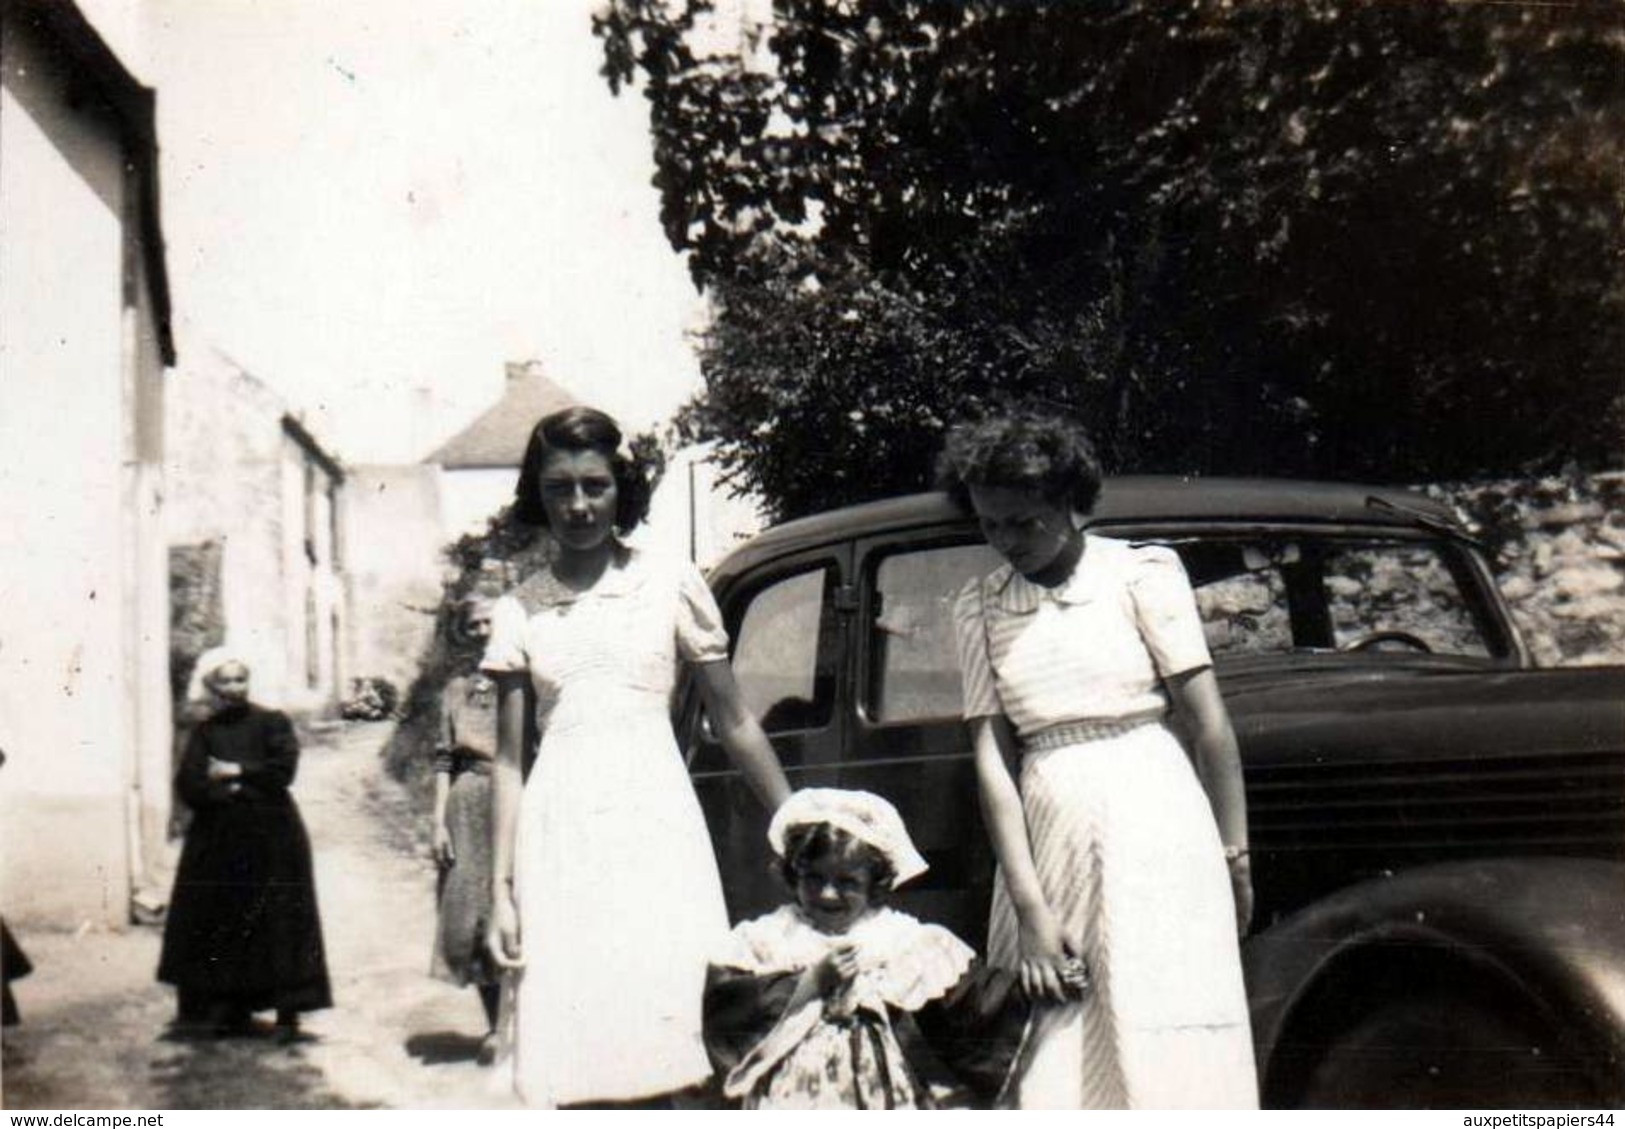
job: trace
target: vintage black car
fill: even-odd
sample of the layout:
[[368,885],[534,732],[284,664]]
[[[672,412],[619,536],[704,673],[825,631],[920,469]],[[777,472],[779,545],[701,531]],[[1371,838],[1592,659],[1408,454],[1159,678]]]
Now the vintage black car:
[[[1174,546],[1188,569],[1244,755],[1258,909],[1244,951],[1262,1093],[1267,1106],[1560,1106],[1625,1103],[1625,672],[1617,668],[1535,669],[1477,548],[1448,508],[1414,492],[1340,485],[1217,479],[1121,478],[1107,481],[1089,531]],[[736,672],[794,783],[871,789],[894,800],[931,865],[929,875],[897,895],[902,907],[983,943],[992,869],[964,730],[949,608],[962,584],[998,563],[969,520],[939,495],[920,495],[837,511],[772,528],[732,553],[710,575],[731,632]],[[712,831],[732,915],[753,916],[784,897],[764,858],[764,817],[688,702],[681,708],[692,774]]]

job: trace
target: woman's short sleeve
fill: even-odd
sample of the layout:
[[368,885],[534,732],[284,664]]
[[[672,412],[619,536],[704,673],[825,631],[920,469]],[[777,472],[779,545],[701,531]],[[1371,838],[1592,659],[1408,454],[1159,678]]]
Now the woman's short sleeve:
[[995,684],[983,618],[982,580],[976,577],[964,586],[955,602],[953,615],[962,686],[963,716],[966,720],[1000,715],[1005,712]]
[[1165,678],[1211,666],[1211,661],[1194,595],[1184,568],[1176,552],[1163,545],[1136,546],[1131,556],[1129,586],[1139,630],[1159,674]]
[[700,663],[727,659],[729,642],[721,612],[708,586],[699,572],[691,565],[684,564],[680,571],[676,625],[676,638],[680,656],[689,662]]
[[527,617],[521,604],[513,596],[504,596],[496,601],[492,608],[490,636],[479,669],[494,673],[522,672],[528,670],[528,658],[525,646]]

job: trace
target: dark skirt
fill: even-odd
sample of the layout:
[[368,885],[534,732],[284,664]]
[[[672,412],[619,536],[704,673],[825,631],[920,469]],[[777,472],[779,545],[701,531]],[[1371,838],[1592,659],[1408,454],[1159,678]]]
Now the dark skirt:
[[485,943],[490,914],[492,863],[491,782],[488,774],[467,770],[454,776],[447,799],[446,820],[455,856],[454,863],[440,872],[438,895],[438,927],[430,970],[436,977],[461,985],[498,983],[498,974]]
[[309,1011],[332,1006],[307,833],[291,796],[261,802],[244,801],[198,811],[188,831],[167,916],[158,980],[179,988],[183,1012],[222,1007],[244,1012],[275,1008],[282,1011]]
[[4,922],[0,919],[0,967],[3,971],[3,986],[0,990],[0,1024],[10,1026],[19,1022],[20,1016],[10,988],[11,981],[28,975],[32,970],[32,965]]

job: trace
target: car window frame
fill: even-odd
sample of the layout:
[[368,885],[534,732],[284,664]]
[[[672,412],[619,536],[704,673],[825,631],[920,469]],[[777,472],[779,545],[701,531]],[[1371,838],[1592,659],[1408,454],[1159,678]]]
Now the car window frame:
[[[1126,540],[1162,543],[1197,537],[1263,538],[1409,542],[1438,546],[1440,559],[1460,588],[1467,611],[1489,648],[1486,656],[1451,656],[1469,661],[1510,668],[1532,667],[1529,652],[1503,601],[1480,546],[1469,538],[1452,536],[1436,530],[1386,524],[1346,522],[1278,522],[1254,520],[1165,523],[1130,520],[1087,522],[1085,532]],[[1273,656],[1245,656],[1230,661],[1258,662]]]
[[854,667],[852,676],[854,724],[862,731],[884,739],[884,734],[924,727],[963,723],[962,715],[881,720],[876,715],[871,695],[875,673],[874,650],[869,643],[869,632],[875,619],[879,569],[886,558],[904,553],[969,546],[986,546],[985,539],[973,524],[930,527],[859,539],[855,547],[855,573],[861,595],[848,637]]
[[[849,590],[851,571],[851,544],[842,540],[795,552],[749,570],[713,592],[721,611],[729,642],[729,663],[733,662],[747,608],[760,593],[779,583],[822,568],[831,573],[830,604],[837,621],[832,637],[837,650],[829,718],[821,725],[767,734],[792,780],[801,773],[829,768],[843,760],[850,708],[850,656],[851,612],[843,609],[843,590]],[[701,725],[702,711],[698,694],[689,679],[682,702],[679,727],[685,763],[692,779],[731,775],[738,772],[721,752],[718,741]],[[786,756],[791,752],[803,752],[810,747],[816,755]],[[721,760],[708,755],[715,751]]]

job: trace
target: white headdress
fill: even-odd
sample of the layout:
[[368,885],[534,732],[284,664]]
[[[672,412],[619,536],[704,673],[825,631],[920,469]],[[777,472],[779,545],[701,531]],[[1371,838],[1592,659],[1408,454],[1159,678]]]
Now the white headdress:
[[207,680],[222,667],[233,664],[241,665],[252,672],[253,665],[242,651],[228,643],[206,650],[198,659],[188,683],[187,700],[194,702],[207,702],[210,696]]
[[914,845],[898,812],[890,802],[870,792],[827,788],[813,788],[794,792],[776,811],[768,831],[769,846],[780,856],[784,856],[786,835],[793,827],[824,823],[840,830],[880,852],[890,863],[895,873],[894,884],[900,885],[924,873],[929,866]]

